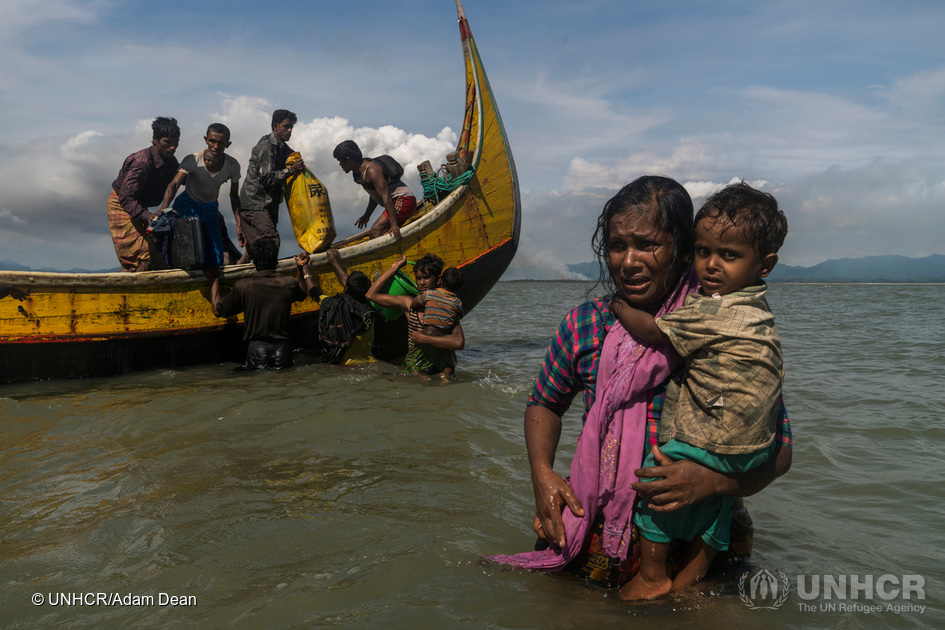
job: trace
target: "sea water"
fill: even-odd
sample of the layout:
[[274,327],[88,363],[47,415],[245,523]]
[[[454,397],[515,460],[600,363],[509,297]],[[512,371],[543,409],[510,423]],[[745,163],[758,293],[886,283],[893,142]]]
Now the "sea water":
[[[481,562],[481,556],[529,549],[535,540],[530,528],[534,507],[521,424],[526,398],[550,338],[567,309],[584,299],[591,287],[575,282],[511,282],[499,284],[464,321],[467,340],[453,385],[408,377],[384,363],[346,369],[303,358],[289,370],[243,374],[227,364],[138,373],[119,377],[0,386],[0,627],[7,628],[415,628],[575,628],[620,623],[621,627],[776,628],[920,628],[945,626],[945,490],[945,426],[945,285],[772,285],[768,294],[785,350],[785,394],[795,437],[793,469],[748,502],[756,527],[753,575],[762,570],[791,586],[783,597],[760,600],[743,579],[719,580],[703,595],[633,605],[572,577],[510,570]],[[566,413],[556,467],[566,472],[580,428],[578,409]]]

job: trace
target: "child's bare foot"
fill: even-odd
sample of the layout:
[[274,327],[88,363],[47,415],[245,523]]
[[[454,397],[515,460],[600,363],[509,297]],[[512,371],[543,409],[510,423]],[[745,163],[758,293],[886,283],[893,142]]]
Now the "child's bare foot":
[[620,589],[619,596],[621,600],[647,600],[662,597],[670,593],[673,584],[669,577],[664,575],[663,577],[652,581],[646,579],[638,572],[631,580]]

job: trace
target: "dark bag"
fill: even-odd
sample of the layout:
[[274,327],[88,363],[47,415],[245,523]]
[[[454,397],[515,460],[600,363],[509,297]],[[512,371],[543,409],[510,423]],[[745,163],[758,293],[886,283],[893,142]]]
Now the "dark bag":
[[174,224],[180,216],[177,212],[172,209],[167,209],[158,213],[150,222],[146,232],[151,237],[155,244],[161,251],[165,267],[169,269],[174,267],[171,258],[171,246],[173,238],[173,230]]
[[326,363],[339,363],[350,345],[355,341],[356,337],[367,331],[373,323],[374,312],[370,305],[358,301],[346,293],[342,293],[325,299],[321,301],[319,316],[319,337],[322,343],[322,361]]
[[404,173],[404,167],[392,157],[388,155],[382,155],[375,158],[369,158],[374,162],[380,164],[384,172],[385,178],[388,184],[397,182],[401,179]]
[[204,267],[205,262],[203,230],[199,217],[180,217],[174,222],[171,246],[171,262],[173,267],[184,269],[199,269]]

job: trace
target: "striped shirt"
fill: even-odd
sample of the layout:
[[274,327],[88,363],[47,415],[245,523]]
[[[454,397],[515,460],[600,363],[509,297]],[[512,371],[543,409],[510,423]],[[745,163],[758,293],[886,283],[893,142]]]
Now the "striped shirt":
[[456,294],[445,289],[432,289],[421,294],[421,302],[424,307],[422,318],[423,326],[432,326],[449,331],[457,324],[463,313],[461,300]]
[[[568,410],[578,392],[583,390],[584,411],[581,422],[586,421],[587,415],[594,401],[598,366],[605,336],[614,323],[615,319],[609,308],[609,296],[586,302],[571,310],[564,318],[549,347],[543,364],[528,399],[527,406],[540,405],[561,416]],[[650,444],[658,444],[658,426],[665,396],[665,384],[652,391],[651,403],[648,407],[648,438]],[[793,444],[789,419],[782,399],[776,438],[790,448]]]
[[410,334],[414,332],[422,332],[423,326],[420,313],[417,311],[409,310],[406,312],[407,330],[408,331],[407,344],[408,350],[412,350],[416,346]]

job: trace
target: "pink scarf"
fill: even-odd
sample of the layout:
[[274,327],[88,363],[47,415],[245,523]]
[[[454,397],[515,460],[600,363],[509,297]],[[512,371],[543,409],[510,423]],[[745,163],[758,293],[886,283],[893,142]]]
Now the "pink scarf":
[[[628,554],[636,492],[629,485],[638,479],[632,472],[642,464],[646,444],[647,392],[662,384],[681,361],[670,345],[650,347],[640,343],[616,320],[605,337],[598,369],[597,393],[578,443],[570,469],[570,486],[585,510],[585,517],[575,517],[565,505],[562,515],[566,534],[565,548],[553,545],[545,550],[489,557],[493,561],[529,569],[557,571],[563,568],[578,555],[598,514],[604,514],[603,547],[608,556],[625,560]],[[656,315],[662,315],[682,305],[687,295],[698,286],[692,273],[685,273]]]

